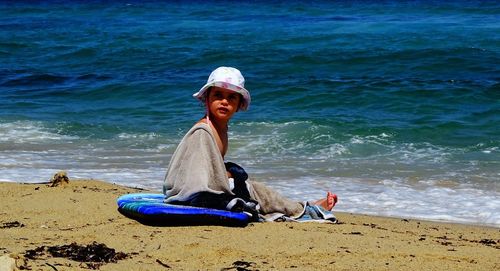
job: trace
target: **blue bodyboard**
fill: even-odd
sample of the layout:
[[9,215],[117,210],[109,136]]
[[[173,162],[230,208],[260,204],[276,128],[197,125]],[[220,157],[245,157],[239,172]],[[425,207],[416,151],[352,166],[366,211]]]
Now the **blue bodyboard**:
[[144,224],[153,225],[213,225],[236,226],[246,226],[250,220],[250,216],[242,212],[233,212],[229,211],[180,205],[168,204],[164,202],[165,195],[161,194],[141,193],[121,195],[117,200],[118,208],[119,212]]

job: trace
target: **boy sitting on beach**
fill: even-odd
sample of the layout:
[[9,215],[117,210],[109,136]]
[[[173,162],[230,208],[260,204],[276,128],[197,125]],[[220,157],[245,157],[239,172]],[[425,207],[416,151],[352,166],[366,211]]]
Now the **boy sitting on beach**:
[[202,207],[240,211],[246,211],[254,215],[254,218],[263,218],[267,220],[286,219],[294,220],[307,215],[315,219],[336,219],[329,211],[334,207],[337,200],[336,196],[328,191],[325,198],[311,203],[303,203],[294,201],[284,197],[270,188],[260,183],[249,181],[246,173],[243,168],[233,163],[224,163],[224,157],[228,149],[228,124],[233,115],[240,110],[244,111],[248,109],[251,99],[249,92],[244,87],[244,79],[239,70],[229,67],[219,67],[211,73],[205,85],[193,96],[203,102],[206,108],[206,114],[187,133],[178,146],[171,159],[164,182],[163,191],[166,196],[166,202]]

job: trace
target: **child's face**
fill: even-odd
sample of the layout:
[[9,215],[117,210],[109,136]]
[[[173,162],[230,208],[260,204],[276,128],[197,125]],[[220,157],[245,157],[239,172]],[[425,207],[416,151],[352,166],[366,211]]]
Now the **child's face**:
[[209,109],[212,117],[222,121],[228,121],[233,115],[237,110],[239,106],[241,97],[238,93],[225,89],[217,87],[212,87],[209,93]]

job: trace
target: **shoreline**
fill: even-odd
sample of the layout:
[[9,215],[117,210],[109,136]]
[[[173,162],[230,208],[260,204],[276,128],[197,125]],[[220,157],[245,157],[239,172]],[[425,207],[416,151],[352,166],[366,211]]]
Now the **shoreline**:
[[346,214],[352,216],[362,216],[385,219],[408,220],[433,223],[443,224],[447,224],[459,226],[480,227],[495,229],[500,231],[500,225],[484,223],[469,222],[453,221],[445,220],[420,218],[416,217],[394,216],[389,216],[370,214],[361,213],[345,212],[335,212],[335,214]]
[[[341,211],[337,211],[334,209],[335,214],[341,213],[345,213],[351,215],[358,215],[363,216],[384,218],[391,219],[400,219],[415,220],[431,222],[452,224],[472,226],[487,227],[493,228],[500,229],[500,224],[489,223],[485,223],[470,221],[449,220],[443,219],[434,219],[422,217],[418,217],[401,215],[395,215],[393,216],[389,215],[366,213],[361,212]],[[134,186],[121,183],[113,182],[108,181],[110,180],[103,180],[91,178],[73,178],[70,180],[77,181],[94,181],[94,180],[127,188],[134,189],[140,191],[146,191],[152,193],[161,193],[161,189],[152,189],[140,185]],[[41,185],[45,185],[50,183],[50,181],[28,182],[20,182],[12,180],[1,180],[0,178],[0,183],[10,183],[19,184],[34,185],[36,184]]]
[[327,268],[346,270],[366,269],[371,270],[392,269],[403,270],[426,269],[477,270],[494,270],[500,268],[500,261],[497,256],[500,248],[500,229],[491,226],[444,222],[335,212],[340,224],[278,222],[254,223],[242,228],[215,226],[147,226],[123,216],[117,211],[116,198],[123,194],[148,190],[124,186],[96,180],[71,180],[66,186],[50,187],[45,183],[28,183],[0,182],[0,195],[2,199],[0,214],[0,257],[6,255],[16,260],[17,267],[27,267],[44,270],[88,270],[94,264],[49,255],[46,251],[32,259],[26,257],[26,251],[55,246],[64,246],[74,243],[84,246],[95,242],[126,254],[125,258],[112,262],[95,265],[101,270],[268,270],[315,270]]

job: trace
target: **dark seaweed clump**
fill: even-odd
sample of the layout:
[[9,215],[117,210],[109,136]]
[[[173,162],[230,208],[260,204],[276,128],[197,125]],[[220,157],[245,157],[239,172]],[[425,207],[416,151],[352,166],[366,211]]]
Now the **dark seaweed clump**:
[[5,222],[0,225],[0,228],[9,228],[20,227],[24,227],[25,225],[17,221],[12,221],[14,222]]
[[[120,252],[116,252],[115,249],[107,247],[105,244],[94,242],[93,243],[85,246],[79,245],[76,243],[72,243],[68,245],[54,246],[42,246],[31,250],[27,250],[24,256],[29,259],[36,259],[47,253],[54,257],[60,257],[69,259],[80,262],[91,263],[101,263],[101,264],[113,262],[114,263],[128,257],[127,253]],[[100,265],[90,264],[89,267],[97,267]]]

